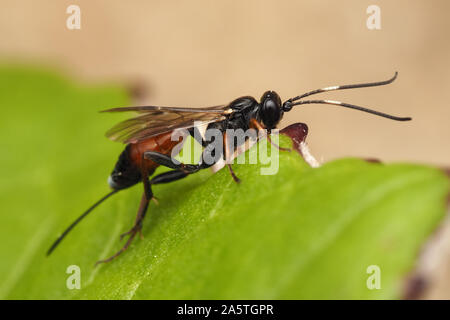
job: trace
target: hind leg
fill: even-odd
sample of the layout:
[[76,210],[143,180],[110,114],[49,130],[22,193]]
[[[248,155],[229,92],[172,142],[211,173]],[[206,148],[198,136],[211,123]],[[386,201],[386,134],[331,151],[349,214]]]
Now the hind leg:
[[[129,236],[128,240],[122,248],[114,255],[107,259],[98,261],[96,264],[109,262],[126,250],[134,239],[137,233],[141,234],[142,222],[146,214],[150,200],[155,199],[150,185],[172,182],[184,178],[190,174],[209,167],[215,163],[208,164],[204,161],[197,165],[185,164],[177,162],[168,156],[157,152],[149,151],[143,154],[143,159],[151,160],[161,165],[174,169],[174,170],[157,175],[150,180],[148,178],[148,173],[142,168],[142,174],[144,187],[144,191],[134,225],[129,231],[120,236],[121,240],[124,236]],[[202,159],[203,161],[204,154],[203,153]]]
[[147,211],[150,199],[154,199],[153,194],[151,187],[152,184],[157,184],[166,183],[178,180],[185,177],[190,174],[180,170],[173,170],[168,172],[163,173],[156,176],[149,181],[145,178],[144,185],[144,193],[142,197],[140,205],[136,218],[135,223],[129,231],[125,233],[120,236],[121,240],[125,236],[129,236],[128,240],[122,248],[116,253],[112,256],[104,260],[99,260],[96,264],[109,262],[118,256],[128,248],[138,232],[141,234],[142,227],[142,223]]
[[137,233],[141,231],[143,218],[144,218],[148,207],[149,201],[146,194],[144,193],[142,197],[140,205],[134,226],[126,233],[122,235],[121,236],[121,240],[125,235],[129,235],[129,237],[127,241],[123,247],[120,250],[110,257],[106,259],[97,261],[96,264],[97,265],[101,263],[105,263],[109,262],[120,255],[122,253],[128,248],[134,239]]
[[[210,167],[219,161],[221,157],[222,149],[216,154],[215,144],[210,142],[210,143],[206,145],[202,153],[201,158],[198,164],[186,164],[182,163],[175,159],[167,155],[158,152],[152,151],[148,151],[143,153],[143,159],[150,160],[160,165],[170,168],[175,170],[171,173],[164,173],[151,180],[160,181],[167,179],[167,183],[168,182],[176,180],[183,178],[188,174],[194,173],[200,170],[205,169]],[[186,173],[186,175],[184,175],[179,171]],[[152,184],[156,184],[153,181]],[[160,183],[165,183],[163,182],[157,182]]]
[[197,165],[191,164],[185,164],[178,161],[168,156],[161,153],[152,151],[144,152],[144,158],[155,162],[160,165],[173,169],[176,171],[182,171],[188,174],[196,172],[200,170],[211,166],[203,162]]
[[158,175],[157,175],[150,180],[150,184],[152,185],[166,183],[172,182],[184,178],[190,174],[184,171],[180,170],[173,170],[171,171],[165,172]]
[[[150,187],[153,185],[172,182],[184,178],[190,174],[186,172],[181,170],[173,170],[171,171],[162,173],[152,178],[148,183],[144,183],[145,187],[147,184],[146,191],[144,194],[146,199],[145,205],[148,207],[149,201],[153,199],[155,202],[156,200]],[[125,235],[130,235],[136,232],[136,230],[142,235],[141,231],[142,227],[142,222],[145,216],[146,212],[146,208],[143,207],[142,201],[144,201],[144,196],[141,202],[141,206],[138,212],[136,219],[135,224],[132,229],[125,233],[121,235],[121,240]]]
[[148,178],[148,173],[146,169],[142,167],[141,172],[143,178],[144,192],[142,196],[140,204],[133,227],[127,232],[121,235],[120,238],[122,240],[124,236],[129,236],[129,237],[124,246],[117,252],[112,256],[106,259],[97,261],[96,265],[100,263],[105,263],[110,261],[117,257],[126,250],[134,239],[137,233],[140,233],[142,239],[142,235],[141,231],[142,227],[142,222],[146,214],[150,200],[153,199],[153,191],[152,193],[150,182]]

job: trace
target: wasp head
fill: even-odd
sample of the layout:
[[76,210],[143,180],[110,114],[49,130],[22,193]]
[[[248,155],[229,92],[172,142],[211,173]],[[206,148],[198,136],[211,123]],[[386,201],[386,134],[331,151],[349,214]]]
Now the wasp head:
[[268,130],[272,129],[276,127],[279,122],[282,118],[284,112],[283,112],[281,100],[279,96],[276,92],[272,91],[267,91],[261,96],[260,109],[260,117],[263,123]]

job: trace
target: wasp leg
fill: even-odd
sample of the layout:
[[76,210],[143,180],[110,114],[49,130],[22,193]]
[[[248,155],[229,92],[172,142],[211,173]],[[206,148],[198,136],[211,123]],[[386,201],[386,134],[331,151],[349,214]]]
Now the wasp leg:
[[143,179],[144,191],[136,218],[135,223],[131,229],[127,232],[119,236],[122,241],[124,236],[129,236],[127,241],[123,247],[116,253],[112,256],[104,260],[97,261],[96,266],[100,263],[105,263],[109,262],[118,256],[128,248],[131,243],[134,239],[137,233],[139,233],[142,239],[143,238],[141,230],[142,230],[142,222],[146,214],[150,200],[154,198],[150,183],[148,177],[148,172],[144,166],[141,170]]
[[224,133],[223,138],[223,153],[226,166],[227,166],[232,177],[236,183],[240,183],[241,181],[236,175],[233,170],[231,164],[228,162],[231,160],[230,153],[229,141],[228,140],[227,135],[228,134]]
[[186,172],[181,170],[173,170],[171,171],[165,172],[155,176],[155,177],[150,180],[150,184],[159,184],[166,183],[178,180],[184,178],[190,174]]
[[[255,119],[254,118],[250,120],[250,125],[259,131],[264,130],[266,130],[265,129],[261,123]],[[272,141],[270,135],[270,130],[267,134],[267,139],[273,146],[282,151],[285,151],[290,152],[291,150],[292,149],[288,148],[281,147],[273,142]]]
[[143,236],[141,231],[142,229],[142,222],[145,216],[148,206],[150,200],[154,200],[157,204],[157,201],[153,194],[150,183],[148,177],[149,176],[147,170],[143,166],[142,172],[144,189],[144,193],[143,197],[145,196],[147,203],[145,209],[144,208],[141,212],[141,208],[140,208],[136,217],[135,223],[131,229],[127,232],[124,233],[120,235],[120,240],[122,240],[124,236],[130,235],[130,237],[138,231],[142,240]]
[[[150,160],[156,162],[157,164],[165,166],[176,170],[167,172],[153,178],[151,184],[170,182],[176,180],[183,178],[188,175],[209,167],[216,163],[221,156],[225,154],[225,160],[230,159],[228,141],[224,133],[223,140],[223,149],[224,150],[215,155],[214,145],[212,143],[206,146],[204,151],[202,154],[202,159],[199,164],[195,165],[182,163],[174,159],[167,155],[162,154],[158,152],[150,151],[144,153],[144,159]],[[228,168],[234,180],[239,184],[240,180],[235,174],[231,166],[231,164],[227,163]],[[209,165],[205,160],[207,156],[214,159]]]
[[196,165],[190,164],[185,164],[178,161],[174,159],[169,156],[156,152],[152,151],[144,152],[144,159],[150,160],[155,162],[160,165],[168,167],[172,169],[179,170],[184,172],[188,174],[194,173],[202,169],[210,167],[213,164],[209,165],[204,162]]
[[142,221],[145,216],[148,206],[149,202],[149,199],[146,194],[145,191],[142,197],[135,224],[132,229],[120,237],[123,237],[124,235],[128,235],[130,236],[124,246],[117,252],[112,256],[106,259],[97,261],[96,264],[97,265],[101,263],[105,263],[109,262],[117,257],[127,249],[130,245],[134,239],[137,233],[141,231],[142,225]]
[[[141,207],[138,211],[138,213],[136,217],[135,223],[132,228],[128,231],[120,235],[120,240],[122,240],[125,236],[129,235],[134,238],[135,233],[139,232],[141,239],[143,239],[142,230],[142,222],[146,214],[147,209],[148,207],[149,201],[146,195],[144,194],[146,198],[147,203],[147,207],[145,208],[141,211]],[[154,197],[150,198],[154,200]]]

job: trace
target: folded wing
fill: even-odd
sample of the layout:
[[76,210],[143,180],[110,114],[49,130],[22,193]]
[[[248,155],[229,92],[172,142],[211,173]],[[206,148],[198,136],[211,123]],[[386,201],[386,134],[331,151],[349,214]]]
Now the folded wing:
[[126,143],[135,143],[148,138],[177,129],[188,129],[197,126],[204,126],[212,122],[223,121],[232,110],[227,106],[217,106],[205,108],[182,108],[151,106],[123,107],[110,109],[101,112],[124,112],[133,111],[139,113],[140,115],[121,122],[116,125],[106,132],[106,136],[111,140]]

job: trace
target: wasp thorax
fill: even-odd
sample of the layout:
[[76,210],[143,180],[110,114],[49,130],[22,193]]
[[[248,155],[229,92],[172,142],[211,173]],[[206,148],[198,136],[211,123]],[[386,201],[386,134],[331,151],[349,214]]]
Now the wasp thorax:
[[267,129],[271,129],[275,128],[281,119],[283,115],[282,105],[281,100],[279,96],[276,92],[272,91],[266,91],[261,98],[261,103],[260,116],[262,121]]

